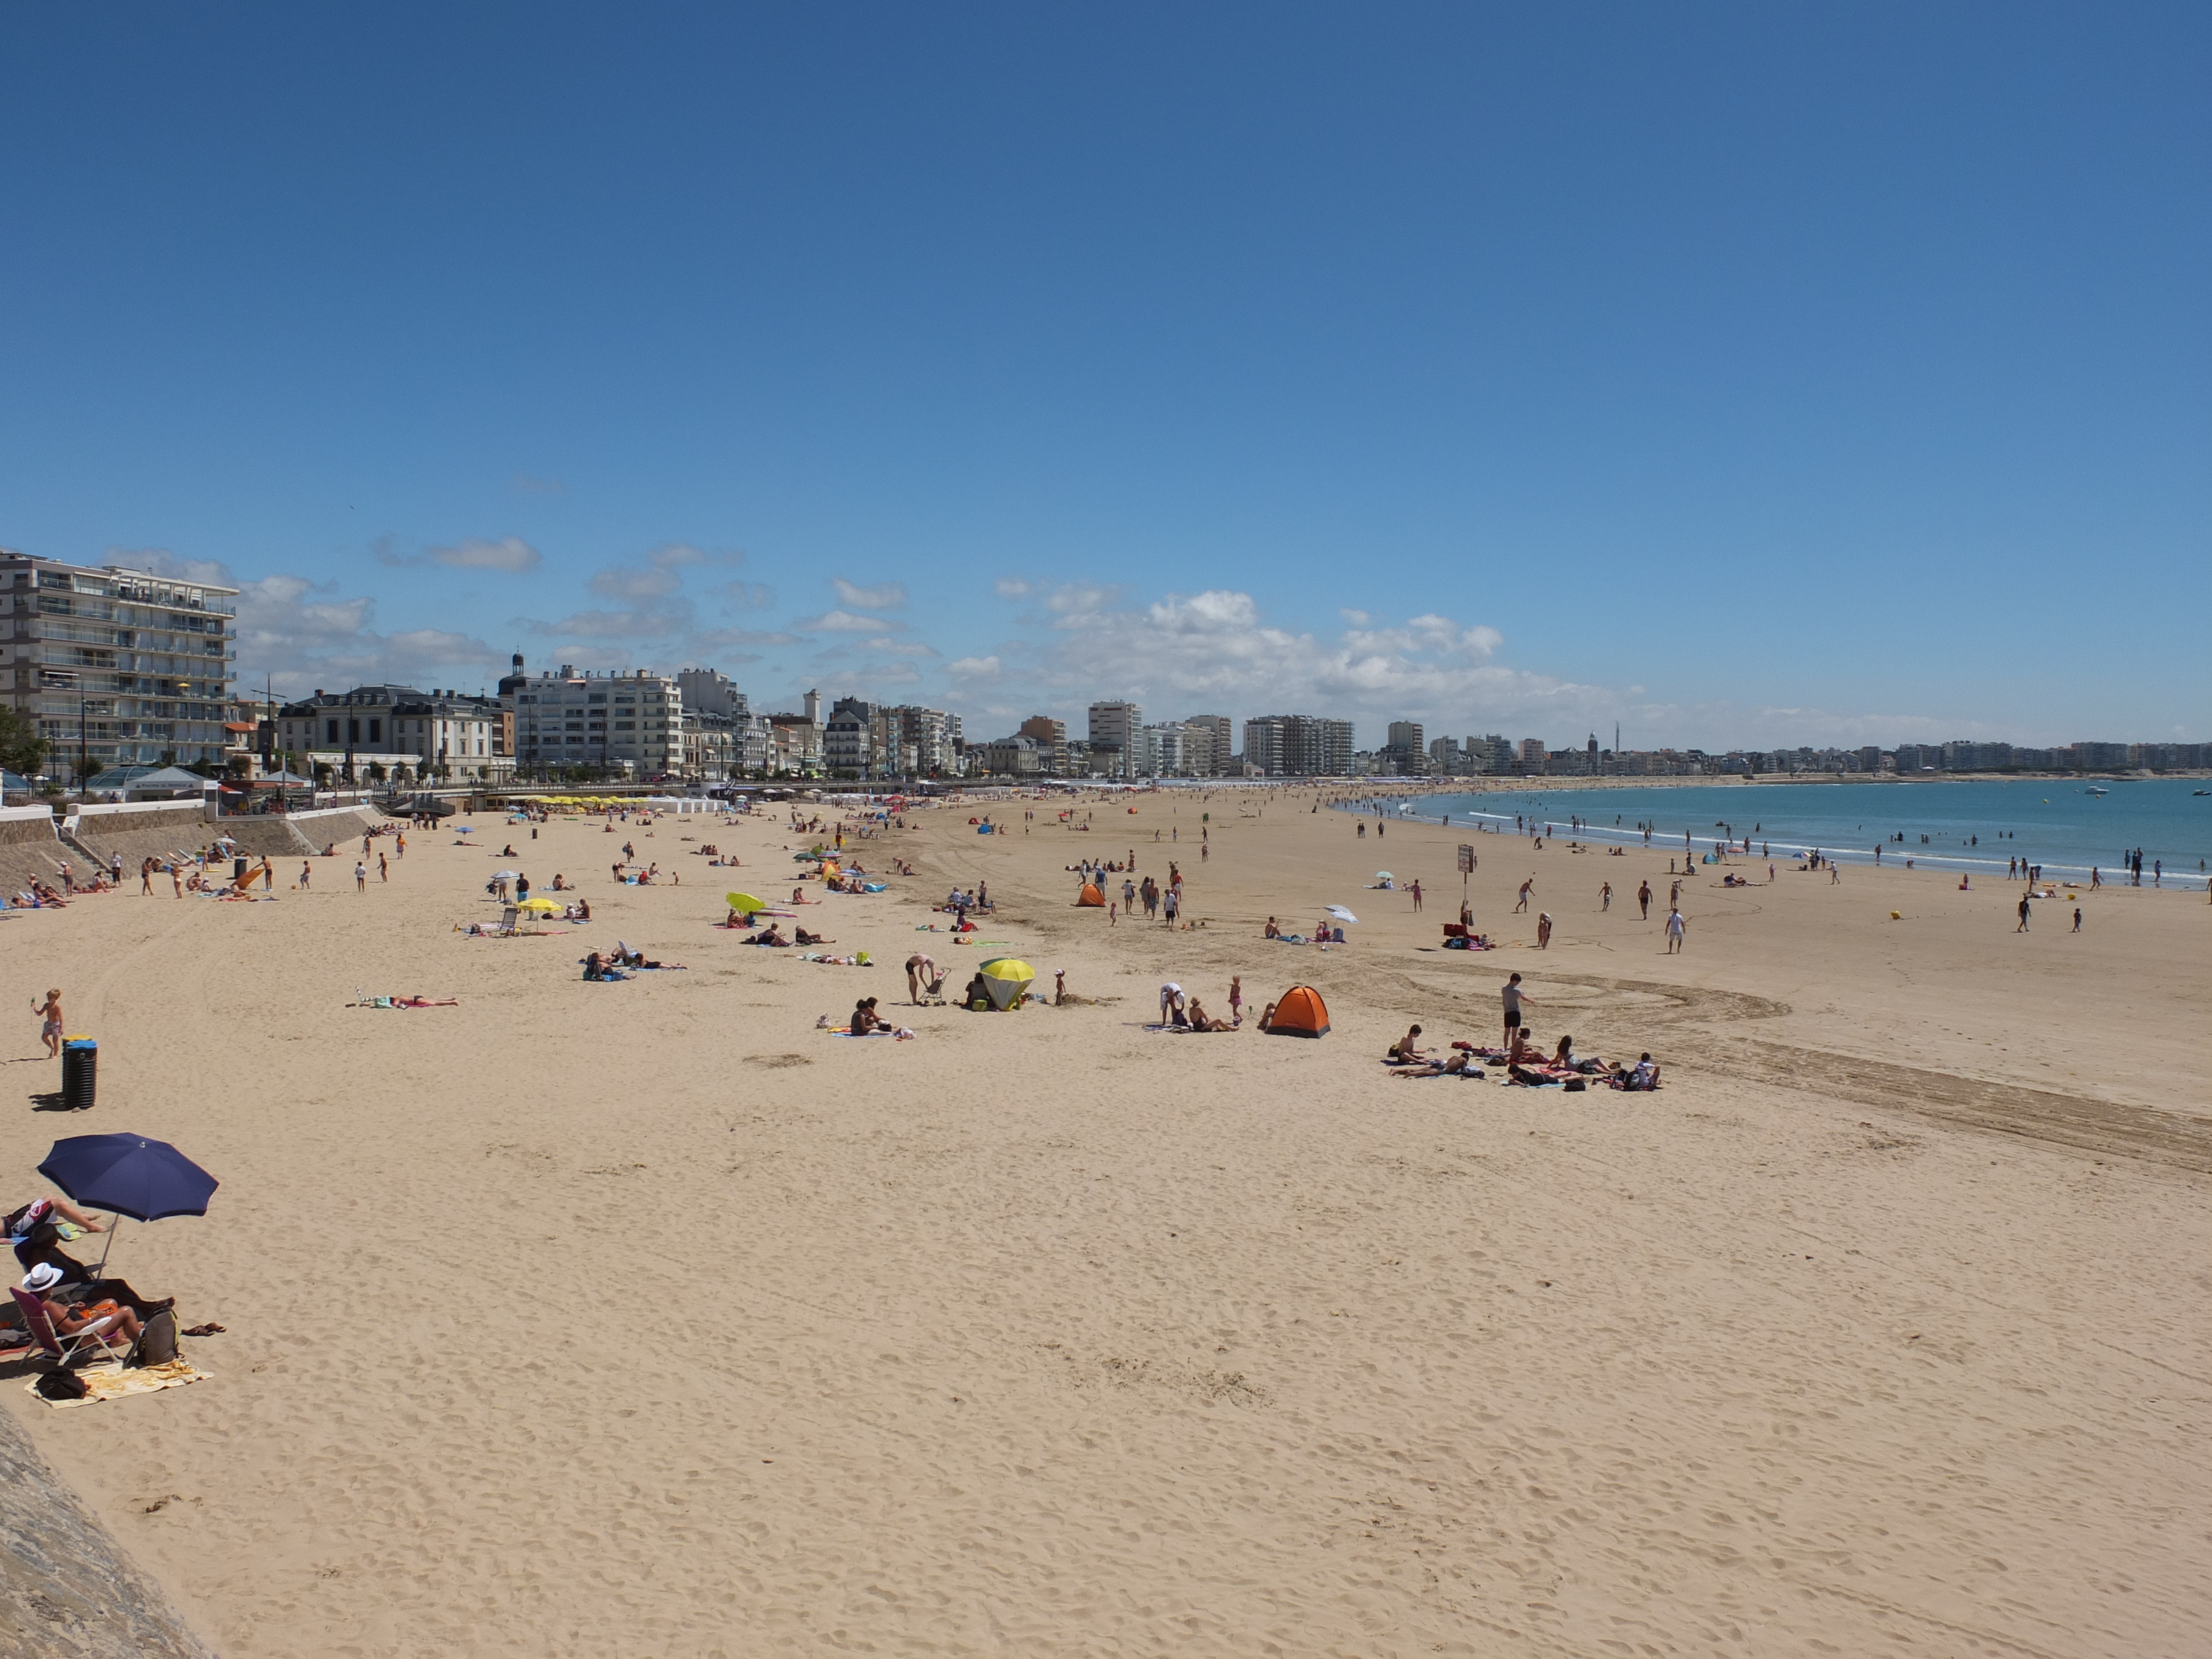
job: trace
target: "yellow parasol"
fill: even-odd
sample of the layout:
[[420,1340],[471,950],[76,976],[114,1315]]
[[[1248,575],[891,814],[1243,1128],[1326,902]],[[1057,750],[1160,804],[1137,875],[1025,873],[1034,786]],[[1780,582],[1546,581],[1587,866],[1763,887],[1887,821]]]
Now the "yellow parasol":
[[1036,975],[1036,970],[1025,962],[1012,958],[994,958],[982,963],[979,970],[993,1007],[1000,1011],[1018,1007]]
[[754,914],[769,908],[767,902],[748,893],[739,892],[726,893],[726,900],[732,910],[741,915]]
[[548,914],[558,911],[563,908],[559,902],[543,896],[534,896],[520,902],[517,908],[521,910],[539,914]]

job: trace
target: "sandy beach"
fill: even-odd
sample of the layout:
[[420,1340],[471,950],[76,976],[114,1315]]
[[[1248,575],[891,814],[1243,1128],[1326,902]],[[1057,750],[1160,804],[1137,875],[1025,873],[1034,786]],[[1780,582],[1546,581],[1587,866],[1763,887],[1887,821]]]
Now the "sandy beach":
[[[7,1409],[223,1655],[2202,1655],[2212,1607],[2212,1090],[2207,1087],[2212,913],[2202,894],[2110,888],[2015,922],[2016,888],[1903,870],[1685,877],[1686,950],[1664,954],[1667,849],[1618,857],[1483,835],[1468,897],[1495,952],[1438,949],[1461,896],[1455,830],[1395,823],[1381,842],[1301,793],[1218,790],[1079,802],[1004,802],[927,811],[858,849],[871,871],[905,857],[921,873],[800,914],[874,969],[811,964],[718,927],[726,889],[788,895],[800,844],[781,815],[605,832],[593,821],[410,834],[388,881],[354,892],[355,842],[273,904],[109,896],[0,921],[13,981],[8,1206],[43,1192],[33,1170],[56,1135],[129,1129],[174,1142],[223,1181],[207,1217],[123,1227],[116,1270],[228,1334],[187,1343],[209,1382],[82,1411],[53,1412],[9,1382]],[[1392,1079],[1379,1060],[1411,1020],[1434,1042],[1498,1038],[1500,985],[1522,973],[1539,1040],[1665,1067],[1656,1095]],[[898,1007],[917,947],[964,979],[970,957],[1020,955],[1086,1001],[1000,1014]],[[1139,876],[1184,871],[1188,931],[1074,908],[1074,862],[1135,852]],[[498,918],[484,878],[509,862],[544,892],[559,871],[592,902],[594,922],[516,939],[467,939],[453,925]],[[31,1109],[58,1081],[26,1000],[52,984],[100,1048],[100,1105],[80,1119]],[[1241,974],[1248,1029],[1201,1038],[1146,1030],[1169,978],[1222,1012]],[[1334,1029],[1317,1043],[1259,1035],[1248,1017],[1295,981],[1323,993]],[[930,933],[933,899],[985,880],[998,906],[971,946]],[[586,984],[574,961],[620,939],[687,970]],[[851,1042],[815,1029],[876,994],[916,1040]],[[1329,951],[1262,940],[1268,915],[1302,933],[1331,902],[1361,917]],[[608,867],[625,837],[680,885],[620,886]],[[356,993],[459,999],[457,1008],[356,1009]],[[708,869],[693,836],[740,854],[742,869]]]

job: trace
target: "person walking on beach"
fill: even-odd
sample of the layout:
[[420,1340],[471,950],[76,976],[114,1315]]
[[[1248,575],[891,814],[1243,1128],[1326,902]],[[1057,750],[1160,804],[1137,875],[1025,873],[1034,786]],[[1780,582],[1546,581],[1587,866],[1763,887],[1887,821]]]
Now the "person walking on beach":
[[387,858],[380,852],[378,855],[378,867],[380,883],[388,883],[389,876]]
[[1423,894],[1419,880],[1416,878],[1411,884],[1411,891],[1413,912],[1417,914],[1420,913],[1423,908]]
[[1522,1012],[1524,1002],[1534,1002],[1521,988],[1522,975],[1514,971],[1501,991],[1504,1011],[1504,1045],[1510,1049],[1522,1024]]
[[398,857],[404,858],[406,843],[404,830],[396,833],[395,849]]
[[1538,928],[1538,943],[1540,950],[1547,950],[1553,929],[1553,921],[1548,913],[1540,913]]
[[1648,880],[1640,884],[1637,896],[1639,902],[1641,918],[1648,921],[1649,908],[1652,894]]
[[1678,909],[1671,909],[1665,925],[1668,942],[1667,954],[1680,953],[1684,945],[1685,921]]
[[298,883],[298,888],[302,891],[309,890],[311,882],[311,865],[304,860]]
[[150,856],[142,861],[141,873],[142,882],[142,896],[150,896],[151,892],[150,878],[155,866],[155,861]]
[[2028,931],[2031,915],[2031,903],[2027,895],[2023,894],[2018,903],[2018,923],[2015,933],[2025,933]]
[[2075,933],[2079,933],[2081,930],[2082,912],[2077,904],[2073,913],[2073,924],[2071,931]]
[[1533,874],[1521,884],[1518,892],[1518,899],[1514,914],[1524,913],[1528,908],[1533,884]]
[[1176,925],[1180,908],[1180,887],[1170,886],[1164,895],[1163,913],[1164,925],[1171,928]]
[[1241,975],[1233,975],[1228,990],[1228,1002],[1231,1011],[1233,1027],[1241,1028],[1243,1000],[1241,989]]
[[366,888],[367,867],[364,862],[357,860],[355,872],[356,879],[356,893],[365,893]]
[[50,1059],[59,1059],[64,1030],[64,1018],[59,988],[50,988],[43,1002],[33,999],[33,1011],[42,1016],[42,1036]]
[[1609,912],[1610,902],[1613,892],[1609,880],[1602,884],[1601,896],[1601,912]]

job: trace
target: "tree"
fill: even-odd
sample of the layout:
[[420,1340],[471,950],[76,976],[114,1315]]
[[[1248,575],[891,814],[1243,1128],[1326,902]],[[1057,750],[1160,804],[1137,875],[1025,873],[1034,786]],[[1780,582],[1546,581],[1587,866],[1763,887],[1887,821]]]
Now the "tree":
[[48,744],[39,737],[32,722],[12,708],[0,704],[0,765],[28,778],[38,774],[48,750]]

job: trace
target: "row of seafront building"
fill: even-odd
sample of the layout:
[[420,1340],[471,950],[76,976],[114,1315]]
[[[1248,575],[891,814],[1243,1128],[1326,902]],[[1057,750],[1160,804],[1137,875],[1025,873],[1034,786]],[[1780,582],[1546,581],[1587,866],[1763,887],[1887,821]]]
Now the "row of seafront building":
[[52,775],[144,764],[299,770],[368,781],[501,781],[517,774],[714,781],[733,776],[878,779],[985,775],[1018,780],[1385,776],[1648,776],[1778,773],[1917,775],[1929,772],[2191,770],[2212,764],[2212,744],[2094,743],[2045,750],[1980,742],[1771,750],[1601,750],[1594,734],[1578,749],[1497,735],[1427,738],[1419,722],[1390,722],[1382,745],[1358,750],[1352,721],[1309,714],[1231,718],[1206,713],[1149,723],[1133,701],[1093,702],[1080,737],[1052,714],[1034,715],[1006,737],[969,743],[957,714],[912,705],[807,695],[796,712],[755,714],[746,694],[717,670],[580,672],[570,665],[531,675],[519,654],[494,694],[376,684],[276,704],[240,698],[236,589],[113,566],[84,568],[0,549],[0,701],[45,742]]

